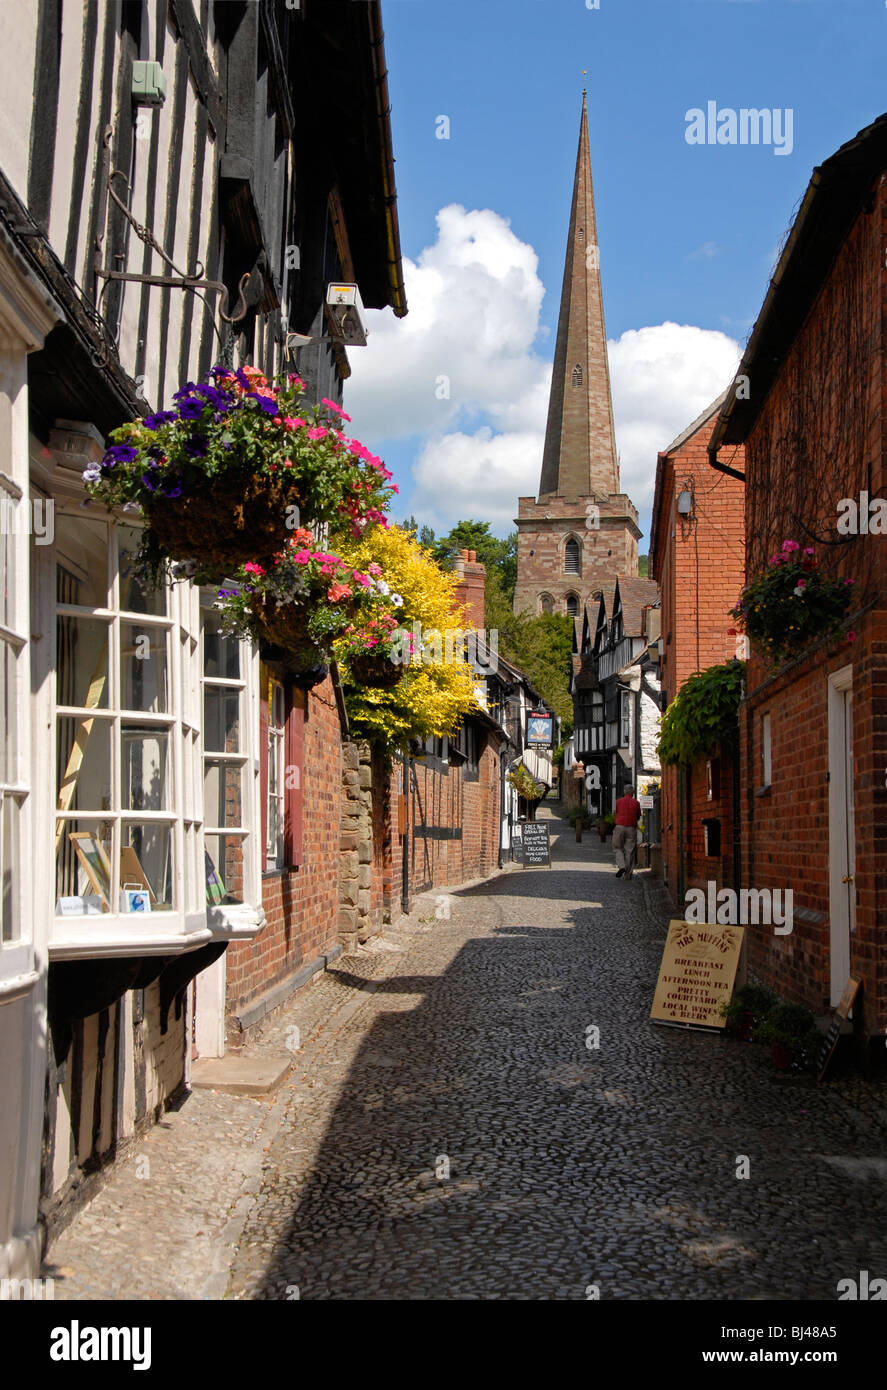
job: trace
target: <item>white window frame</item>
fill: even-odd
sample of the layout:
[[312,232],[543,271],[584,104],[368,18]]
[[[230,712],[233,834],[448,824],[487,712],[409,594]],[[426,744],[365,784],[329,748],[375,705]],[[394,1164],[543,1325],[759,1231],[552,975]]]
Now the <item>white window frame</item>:
[[[46,559],[51,567],[51,614],[44,615],[43,629],[52,635],[51,688],[52,788],[58,785],[60,771],[55,764],[57,719],[84,715],[84,707],[59,705],[56,698],[57,656],[55,646],[56,614],[107,621],[109,627],[108,701],[95,716],[109,725],[111,732],[111,807],[102,811],[58,811],[53,789],[50,841],[50,956],[54,959],[172,953],[210,940],[205,908],[197,893],[202,859],[202,802],[195,799],[195,762],[199,757],[199,720],[194,677],[198,613],[193,585],[186,582],[169,586],[166,615],[140,614],[121,606],[118,553],[120,524],[131,528],[130,518],[111,518],[96,508],[87,510],[88,519],[109,525],[106,604],[96,607],[55,602],[56,546],[46,547]],[[56,915],[56,839],[58,823],[109,824],[117,851],[111,855],[111,904],[119,908],[99,915]],[[120,912],[120,846],[125,825],[156,823],[169,826],[171,835],[173,908],[136,914]],[[122,707],[120,645],[123,624],[167,635],[167,712],[161,713],[124,711]],[[167,732],[168,809],[156,811],[123,809],[121,741],[124,722]],[[61,519],[66,515],[84,518],[76,502],[61,499],[56,506],[55,536],[58,541]]]
[[619,747],[630,747],[632,730],[631,705],[631,690],[621,690],[620,695],[619,728]]
[[772,785],[772,743],[771,716],[768,712],[762,716],[761,725],[761,746],[762,774],[763,778],[762,787],[767,788]]
[[[251,939],[264,926],[265,916],[262,906],[261,865],[264,861],[260,814],[260,663],[257,647],[247,642],[239,642],[240,674],[237,680],[205,676],[205,629],[202,620],[200,626],[200,695],[202,712],[204,692],[208,685],[240,690],[242,745],[237,755],[226,755],[239,762],[242,768],[242,823],[240,827],[218,827],[203,825],[204,836],[214,834],[243,835],[243,884],[242,901],[237,903],[206,904],[207,921],[214,939]],[[204,590],[200,600],[202,614],[211,605],[215,596],[213,591]],[[218,760],[219,752],[202,747],[203,764],[208,760]],[[202,766],[201,768],[201,805],[203,801]],[[201,856],[206,847],[201,836]]]
[[[5,692],[10,720],[15,722],[6,780],[0,782],[0,874],[5,860],[5,812],[7,805],[16,823],[16,837],[9,863],[14,892],[10,928],[2,916],[2,899],[0,895],[0,990],[4,997],[16,992],[18,983],[27,988],[34,979],[33,905],[30,889],[32,878],[23,868],[31,862],[30,701],[30,673],[27,635],[29,624],[29,536],[23,520],[29,504],[26,469],[20,481],[0,470],[0,526],[9,527],[0,540],[5,545],[9,575],[12,582],[12,605],[8,615],[0,608],[0,650],[11,655],[13,672]],[[23,473],[15,450],[11,450],[11,465],[15,473]],[[4,668],[0,665],[0,679],[4,679]]]

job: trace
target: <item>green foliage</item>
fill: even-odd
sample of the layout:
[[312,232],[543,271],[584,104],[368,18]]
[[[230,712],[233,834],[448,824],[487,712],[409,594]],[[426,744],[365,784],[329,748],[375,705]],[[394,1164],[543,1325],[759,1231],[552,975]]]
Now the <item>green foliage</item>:
[[649,555],[638,556],[638,578],[649,578]]
[[487,631],[498,631],[499,653],[524,671],[531,683],[562,721],[562,735],[568,738],[573,726],[573,707],[569,689],[572,665],[573,620],[566,615],[546,614],[534,618],[525,613],[514,614],[511,600],[504,591],[496,571],[488,569],[486,591],[485,624]]
[[738,728],[738,708],[744,689],[744,664],[735,659],[691,676],[685,683],[662,717],[658,751],[661,763],[686,765],[713,752],[720,743],[729,739]]
[[490,523],[464,519],[451,528],[450,532],[435,543],[433,553],[438,562],[449,568],[454,558],[464,549],[475,551],[478,562],[486,566],[488,578],[492,570],[496,572],[510,603],[513,599],[517,570],[517,533],[513,532],[503,540],[490,534]]
[[525,766],[521,765],[516,769],[508,773],[506,779],[511,786],[517,791],[518,795],[529,801],[538,801],[544,794],[545,788],[534,780]]

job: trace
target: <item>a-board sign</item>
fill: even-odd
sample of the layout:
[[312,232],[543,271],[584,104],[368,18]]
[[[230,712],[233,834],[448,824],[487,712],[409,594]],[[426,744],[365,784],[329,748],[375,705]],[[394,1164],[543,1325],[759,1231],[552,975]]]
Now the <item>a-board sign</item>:
[[522,836],[523,822],[512,824],[511,837],[511,846],[512,858],[518,862],[522,862]]
[[639,803],[642,809],[650,809],[654,807],[655,801],[653,796],[641,795],[639,799]]
[[821,1080],[827,1068],[842,1028],[852,1009],[861,982],[858,978],[850,976],[834,1013],[829,1029],[824,1036],[817,1062],[817,1083]]
[[650,1016],[653,1020],[669,1024],[703,1028],[724,1028],[725,1022],[719,1011],[720,1005],[731,998],[744,932],[741,926],[713,924],[691,924],[674,918],[670,923]]
[[523,847],[522,860],[524,867],[536,865],[551,865],[550,854],[549,829],[547,824],[527,822],[523,826]]

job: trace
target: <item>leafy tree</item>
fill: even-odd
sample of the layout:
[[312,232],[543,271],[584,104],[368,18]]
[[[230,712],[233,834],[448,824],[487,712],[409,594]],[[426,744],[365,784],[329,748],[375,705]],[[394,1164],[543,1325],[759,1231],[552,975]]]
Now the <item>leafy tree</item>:
[[513,599],[517,570],[517,533],[513,532],[503,540],[490,534],[490,523],[469,520],[459,522],[437,542],[434,553],[439,562],[448,566],[463,549],[474,550],[480,563],[486,565],[488,576],[493,569],[498,572],[509,602]]
[[487,631],[498,631],[498,648],[501,654],[524,671],[533,686],[561,719],[564,736],[568,736],[573,724],[573,708],[569,689],[572,665],[573,620],[566,615],[549,614],[533,617],[524,612],[514,613],[510,596],[505,593],[498,571],[488,571],[486,589],[485,624]]

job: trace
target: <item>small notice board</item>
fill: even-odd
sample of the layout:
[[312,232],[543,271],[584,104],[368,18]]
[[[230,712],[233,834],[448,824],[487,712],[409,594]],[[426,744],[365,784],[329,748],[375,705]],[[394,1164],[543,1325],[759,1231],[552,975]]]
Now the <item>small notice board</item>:
[[678,1026],[722,1029],[726,1023],[719,1011],[720,1004],[729,1000],[732,994],[744,931],[742,926],[711,924],[690,924],[674,918],[670,923],[650,1016],[655,1021]]
[[848,1019],[861,983],[860,979],[850,976],[836,1008],[830,1026],[824,1037],[817,1061],[817,1084],[821,1081],[830,1061],[844,1022]]
[[523,837],[523,844],[522,861],[525,868],[529,866],[551,866],[549,834],[549,829],[548,825],[528,821],[522,825]]

